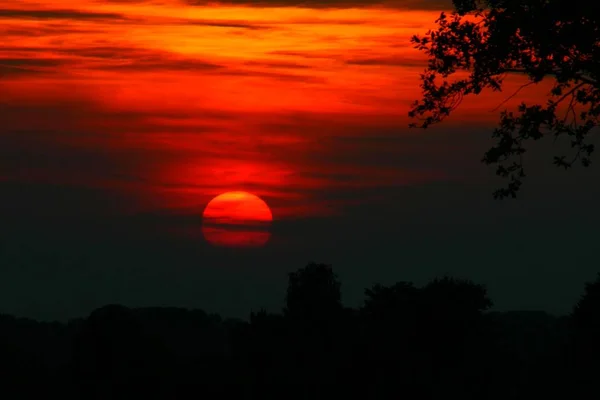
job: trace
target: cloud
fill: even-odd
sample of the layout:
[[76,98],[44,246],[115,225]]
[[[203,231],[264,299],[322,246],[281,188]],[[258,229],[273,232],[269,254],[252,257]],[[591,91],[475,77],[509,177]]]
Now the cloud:
[[45,58],[6,58],[0,57],[0,76],[9,76],[29,74],[47,73],[53,68],[59,67],[64,64],[64,61],[59,59]]
[[372,66],[387,66],[410,67],[424,67],[427,61],[420,59],[416,59],[413,57],[371,57],[369,58],[358,58],[347,60],[345,63],[349,65]]
[[278,80],[287,81],[301,82],[308,83],[324,83],[327,81],[325,79],[313,76],[306,74],[292,74],[277,72],[262,71],[254,70],[234,69],[230,69],[223,72],[222,75],[238,76],[257,77],[270,78]]
[[[402,9],[427,10],[442,10],[452,8],[452,0],[219,0],[171,0],[171,3],[179,3],[194,6],[209,6],[216,3],[224,5],[239,6],[262,7],[291,7],[314,8],[335,8],[339,9],[344,8],[358,8],[376,6],[383,6]],[[146,4],[161,5],[165,4],[165,0],[107,0],[108,3],[123,4]]]
[[[213,20],[165,17],[154,17],[149,20],[146,18],[134,18],[128,17],[123,14],[111,12],[100,12],[84,11],[73,9],[4,9],[0,8],[0,19],[11,19],[15,20],[28,19],[43,20],[47,21],[52,20],[65,20],[63,19],[86,21],[117,21],[122,22],[126,21],[138,24],[170,24],[196,26],[249,29],[254,30],[263,29],[267,29],[268,27],[241,21]],[[56,26],[52,27],[42,27],[49,32],[38,32],[15,27],[15,31],[9,31],[10,34],[15,34],[36,36],[45,33],[57,33],[55,32],[73,33],[83,31],[79,28],[71,28],[67,26]],[[147,2],[141,1],[121,1],[121,3],[141,4]]]
[[275,50],[268,53],[269,54],[279,56],[283,56],[300,57],[310,59],[328,59],[332,57],[329,54],[313,53],[305,51],[281,50]]
[[223,66],[213,63],[197,59],[193,59],[161,57],[149,57],[143,58],[132,59],[126,63],[109,65],[102,66],[100,69],[107,71],[133,71],[138,72],[164,70],[175,71],[198,71],[215,70],[223,68]]
[[[0,57],[0,74],[6,75],[27,74],[35,74],[52,71],[60,67],[82,68],[109,71],[136,71],[140,72],[153,71],[199,71],[216,70],[224,67],[221,65],[197,58],[178,56],[170,52],[147,49],[132,46],[107,45],[103,46],[83,47],[70,47],[65,46],[58,48],[30,47],[15,47],[6,49],[16,54],[21,53],[27,56]],[[59,57],[48,58],[40,54],[49,50]],[[97,59],[88,65],[81,62],[85,59]],[[98,63],[98,58],[103,61]]]
[[122,14],[101,12],[94,12],[62,9],[46,10],[24,9],[0,9],[0,18],[15,19],[36,19],[47,20],[60,19],[83,20],[124,20],[125,18]]
[[[15,54],[22,53],[26,56],[0,57],[0,75],[6,76],[60,72],[61,68],[82,69],[121,72],[144,72],[163,71],[186,72],[201,71],[205,73],[216,73],[220,75],[270,78],[278,80],[317,83],[323,83],[324,79],[307,74],[289,73],[284,70],[294,71],[309,70],[311,66],[291,62],[266,60],[262,61],[248,61],[238,66],[227,66],[198,58],[182,56],[166,51],[116,45],[112,46],[76,47],[71,48],[67,47],[52,49],[53,53],[59,56],[54,59],[39,55],[48,49],[41,47],[17,47],[9,49]],[[281,69],[280,71],[271,69]],[[87,58],[90,62],[86,63]]]
[[28,38],[37,38],[47,36],[63,36],[75,34],[93,34],[98,32],[100,28],[95,28],[91,23],[86,27],[80,26],[66,24],[59,22],[49,23],[51,22],[45,20],[46,24],[37,24],[34,29],[32,26],[20,26],[21,21],[13,20],[12,24],[8,23],[3,26],[3,34],[8,37],[13,36]]
[[138,47],[114,45],[115,46],[101,46],[79,47],[53,49],[53,51],[63,54],[84,57],[111,59],[126,59],[133,56],[148,54],[147,51]]
[[292,62],[274,61],[248,61],[243,64],[250,66],[255,66],[271,68],[299,69],[304,69],[311,68],[311,66]]
[[[358,8],[380,6],[402,9],[427,10],[443,10],[452,8],[452,0],[353,0],[258,0],[226,0],[217,2],[221,4],[230,5],[260,7],[295,7],[333,9],[350,8]],[[214,1],[204,0],[183,0],[184,3],[194,6],[204,6],[215,3]]]
[[243,23],[238,21],[222,21],[202,20],[186,19],[176,20],[176,23],[184,25],[199,26],[213,27],[228,28],[236,28],[254,30],[264,29],[268,29],[269,27],[261,25],[247,23]]

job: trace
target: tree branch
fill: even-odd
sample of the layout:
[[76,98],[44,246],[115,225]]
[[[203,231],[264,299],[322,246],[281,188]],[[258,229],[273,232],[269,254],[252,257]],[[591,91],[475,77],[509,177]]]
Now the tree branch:
[[491,112],[497,111],[500,107],[506,103],[511,99],[515,97],[520,91],[526,87],[536,83],[537,82],[527,82],[519,87],[517,90],[503,101],[500,104],[490,111]]
[[572,88],[559,99],[555,102],[552,103],[555,105],[557,105],[563,101],[564,101],[564,99],[571,95],[577,90],[584,85],[588,83],[585,82],[583,82],[579,84]]

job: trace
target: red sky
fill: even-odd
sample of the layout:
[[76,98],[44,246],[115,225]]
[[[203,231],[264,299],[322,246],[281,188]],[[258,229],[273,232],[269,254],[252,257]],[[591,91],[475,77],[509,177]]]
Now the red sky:
[[[359,189],[459,178],[436,166],[384,165],[375,162],[380,151],[398,159],[421,149],[412,147],[409,139],[392,149],[385,145],[386,138],[424,134],[406,129],[409,104],[419,97],[418,77],[424,66],[424,57],[412,48],[408,38],[432,28],[439,11],[420,10],[419,2],[403,2],[414,9],[401,9],[402,2],[368,8],[317,9],[288,7],[262,8],[239,6],[193,6],[179,0],[157,1],[26,1],[0,0],[0,33],[3,38],[0,59],[3,129],[14,133],[14,142],[66,153],[64,163],[22,162],[6,160],[0,179],[27,180],[98,187],[127,192],[132,210],[160,208],[198,210],[213,196],[227,190],[247,190],[269,199],[276,219],[339,213],[344,203],[316,198],[313,192]],[[484,124],[497,121],[497,113],[488,112],[501,102],[498,96],[483,97],[467,103],[448,124]],[[68,149],[80,149],[78,160],[69,160],[74,153]]]
[[[412,48],[408,38],[429,30],[448,0],[391,0],[384,6],[357,0],[306,0],[304,8],[293,7],[293,0],[232,0],[221,6],[194,0],[0,0],[0,311],[42,318],[82,315],[106,303],[200,307],[234,316],[247,316],[248,307],[280,307],[287,273],[312,261],[332,263],[342,277],[345,299],[356,305],[371,282],[390,283],[406,279],[418,283],[441,274],[463,276],[488,285],[498,307],[563,310],[573,304],[586,280],[592,279],[597,268],[594,255],[571,249],[591,248],[599,222],[593,210],[600,199],[597,168],[559,171],[550,164],[555,153],[551,140],[538,142],[527,155],[528,178],[518,201],[494,202],[491,192],[503,183],[479,160],[492,144],[491,133],[499,118],[498,106],[524,82],[510,75],[503,93],[487,93],[464,101],[449,121],[425,131],[408,129],[409,105],[419,97],[419,75],[426,65],[422,55]],[[247,191],[262,197],[272,209],[271,237],[266,247],[255,251],[230,251],[208,246],[202,239],[201,214],[211,198],[226,191]],[[502,107],[512,107],[520,101],[545,101],[546,84],[529,87]]]

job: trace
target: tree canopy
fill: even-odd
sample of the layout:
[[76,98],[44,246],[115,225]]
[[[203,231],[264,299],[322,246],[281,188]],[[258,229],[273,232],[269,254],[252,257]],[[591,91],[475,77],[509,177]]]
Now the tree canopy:
[[288,286],[286,296],[286,306],[284,310],[285,315],[301,320],[317,322],[318,321],[322,322],[327,320],[342,310],[341,297],[341,284],[338,279],[337,275],[333,272],[331,265],[314,263],[309,263],[307,266],[295,272],[289,273]]
[[398,398],[484,400],[550,398],[585,399],[599,396],[598,377],[600,373],[600,274],[586,286],[571,315],[558,317],[542,311],[489,311],[492,303],[485,286],[463,278],[443,276],[418,286],[409,281],[371,285],[364,292],[364,304],[344,308],[341,302],[341,282],[331,265],[311,263],[289,275],[285,307],[278,312],[251,311],[249,320],[224,318],[201,310],[172,307],[152,307],[134,308],[113,304],[96,309],[88,316],[66,322],[44,322],[0,314],[0,370],[3,376],[1,393],[18,393],[23,400],[57,395],[66,400],[150,398],[176,400],[190,398],[190,392],[203,399],[244,398],[248,399],[281,398],[288,400],[343,398],[394,399]]
[[548,136],[569,138],[574,153],[554,156],[554,164],[567,169],[577,163],[589,167],[594,146],[590,141],[589,135],[598,124],[600,116],[600,16],[600,7],[595,2],[579,0],[453,0],[455,10],[449,15],[443,12],[436,21],[437,28],[412,39],[414,46],[428,56],[428,66],[421,76],[422,98],[414,103],[408,115],[418,120],[412,127],[426,128],[445,119],[459,106],[465,95],[480,94],[484,90],[501,91],[508,74],[523,74],[528,80],[522,87],[536,84],[545,79],[552,79],[553,85],[545,104],[529,104],[522,102],[516,111],[501,111],[499,124],[492,135],[498,142],[485,153],[482,161],[489,165],[497,165],[497,175],[508,179],[508,184],[494,192],[494,198],[515,197],[525,176],[523,161],[526,143]]

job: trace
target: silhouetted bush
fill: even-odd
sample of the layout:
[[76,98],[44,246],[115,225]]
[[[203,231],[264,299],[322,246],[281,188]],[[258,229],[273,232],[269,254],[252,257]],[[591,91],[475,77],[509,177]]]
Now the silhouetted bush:
[[348,398],[395,399],[401,397],[428,399],[451,397],[466,399],[526,399],[560,395],[565,398],[583,398],[599,392],[595,384],[598,375],[599,345],[600,278],[586,285],[582,296],[570,315],[559,318],[537,311],[489,312],[492,305],[485,287],[467,280],[445,277],[435,279],[420,288],[407,281],[385,286],[377,284],[365,290],[364,304],[356,309],[343,307],[340,282],[330,265],[312,263],[290,275],[285,305],[279,314],[262,310],[250,313],[248,321],[227,319],[198,310],[164,307],[130,309],[120,305],[109,305],[93,311],[87,318],[61,323],[42,323],[0,314],[0,370],[5,390],[19,393],[18,398],[30,398],[49,395],[75,399],[125,399],[138,398],[171,399],[236,397],[256,399],[271,398],[299,399]]

